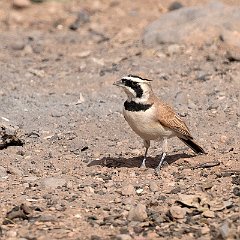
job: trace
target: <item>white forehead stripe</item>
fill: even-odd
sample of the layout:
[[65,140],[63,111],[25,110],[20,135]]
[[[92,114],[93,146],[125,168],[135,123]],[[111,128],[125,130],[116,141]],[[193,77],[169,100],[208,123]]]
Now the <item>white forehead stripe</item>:
[[145,83],[149,81],[151,80],[149,80],[143,79],[139,77],[135,76],[128,76],[121,78],[124,79],[136,82],[144,83],[145,81]]

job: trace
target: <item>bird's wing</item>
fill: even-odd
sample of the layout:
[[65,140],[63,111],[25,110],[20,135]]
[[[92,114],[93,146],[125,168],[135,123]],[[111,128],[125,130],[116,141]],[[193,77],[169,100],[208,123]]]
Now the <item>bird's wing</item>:
[[174,111],[171,107],[166,104],[162,102],[159,104],[158,111],[158,120],[162,125],[175,131],[175,132],[187,137],[188,138],[192,139],[192,137],[188,128],[184,122]]

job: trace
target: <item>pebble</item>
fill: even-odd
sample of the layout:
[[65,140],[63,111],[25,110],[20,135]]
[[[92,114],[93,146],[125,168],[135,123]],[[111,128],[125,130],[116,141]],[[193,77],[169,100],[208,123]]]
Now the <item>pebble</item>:
[[240,61],[240,51],[238,50],[239,51],[235,50],[231,50],[233,49],[229,50],[226,52],[226,58],[230,61]]
[[222,143],[226,143],[226,142],[228,139],[229,138],[225,135],[222,135],[220,138],[220,142]]
[[181,46],[177,44],[171,44],[173,45],[169,45],[167,49],[167,55],[170,56],[171,56],[180,52],[181,50]]
[[234,187],[233,192],[234,195],[240,197],[240,188],[238,187]]
[[102,238],[96,235],[92,235],[90,239],[93,240],[101,240]]
[[209,79],[209,74],[204,71],[199,71],[198,73],[197,71],[196,78],[197,80],[201,81],[205,81]]
[[23,50],[25,46],[25,43],[21,41],[17,41],[11,45],[11,48],[14,50]]
[[28,182],[35,182],[38,178],[35,176],[26,176],[28,177],[23,177],[23,181]]
[[25,8],[30,6],[31,4],[30,0],[13,0],[12,6],[15,8]]
[[169,211],[171,215],[174,219],[181,219],[185,218],[186,212],[186,210],[185,209],[180,207],[181,206],[172,206]]
[[207,226],[205,226],[201,228],[201,233],[204,235],[209,233],[210,231],[209,227]]
[[203,216],[207,218],[214,218],[215,217],[215,213],[214,212],[210,210],[207,210],[203,212]]
[[13,230],[10,230],[6,232],[6,236],[10,238],[13,238],[17,236],[17,232]]
[[130,235],[126,234],[120,234],[116,236],[116,240],[131,240],[132,239]]
[[169,6],[168,9],[170,11],[172,11],[177,10],[183,7],[184,7],[182,3],[177,1],[172,2]]
[[117,203],[121,203],[122,201],[122,199],[118,197],[114,199],[114,202]]
[[232,179],[232,183],[236,185],[240,185],[240,175],[235,175],[237,176],[233,176]]
[[51,215],[41,215],[38,219],[38,221],[43,222],[52,222],[56,221],[56,217]]
[[140,195],[142,194],[144,190],[140,188],[136,190],[136,192],[139,196]]
[[141,222],[148,218],[146,210],[146,206],[140,203],[138,204],[136,205],[138,206],[132,206],[132,207],[129,212],[128,216],[128,220],[131,221],[137,221]]
[[5,168],[1,166],[0,167],[0,178],[4,178],[7,177],[7,172]]
[[159,187],[157,183],[155,182],[151,182],[149,186],[150,190],[153,192],[155,192],[159,191]]
[[33,48],[32,50],[31,44],[30,46],[29,44],[25,46],[24,49],[24,53],[28,55],[29,53],[29,55],[33,53]]
[[9,166],[8,168],[8,172],[11,174],[18,176],[22,176],[23,175],[23,171],[17,168],[18,167]]
[[42,184],[44,187],[56,189],[55,188],[61,187],[66,184],[66,180],[62,178],[48,177],[50,178],[46,178],[42,180]]
[[84,188],[85,192],[88,193],[94,193],[94,189],[90,186],[88,186]]
[[123,186],[122,189],[121,194],[124,196],[134,195],[135,193],[135,189],[133,185],[129,184],[130,185]]
[[45,75],[45,71],[43,70],[33,69],[29,69],[29,72],[35,76],[40,77],[38,78],[43,78]]
[[223,238],[221,239],[228,239],[230,233],[229,224],[226,220],[220,227],[219,229],[221,237]]

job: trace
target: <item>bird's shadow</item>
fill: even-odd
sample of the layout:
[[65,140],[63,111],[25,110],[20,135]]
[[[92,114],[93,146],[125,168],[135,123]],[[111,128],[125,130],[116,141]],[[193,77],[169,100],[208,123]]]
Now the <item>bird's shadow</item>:
[[[96,160],[91,161],[88,165],[89,167],[98,165],[103,166],[110,168],[118,168],[125,167],[129,168],[140,167],[143,159],[143,156],[139,156],[137,157],[133,157],[129,158],[119,157],[114,158],[110,157],[103,157],[102,159]],[[180,153],[182,154],[177,154],[166,156],[165,161],[166,163],[170,165],[178,160],[182,158],[190,158],[194,156],[184,153]],[[158,165],[161,158],[161,155],[157,155],[156,157],[147,157],[146,163],[146,167],[149,168],[156,168]]]

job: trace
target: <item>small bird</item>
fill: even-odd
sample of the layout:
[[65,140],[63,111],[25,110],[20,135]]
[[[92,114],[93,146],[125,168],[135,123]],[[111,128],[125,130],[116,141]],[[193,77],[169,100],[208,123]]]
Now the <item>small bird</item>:
[[176,114],[172,108],[155,96],[151,86],[151,80],[142,78],[134,75],[129,75],[114,83],[114,85],[121,87],[127,95],[127,99],[124,103],[123,113],[124,117],[134,132],[142,138],[145,146],[145,152],[141,167],[146,167],[145,165],[148,149],[149,149],[151,140],[158,140],[163,141],[162,154],[160,161],[156,169],[158,173],[167,154],[167,141],[168,139],[176,136],[196,153],[201,154],[205,153],[202,147],[195,143],[188,128],[182,119]]

